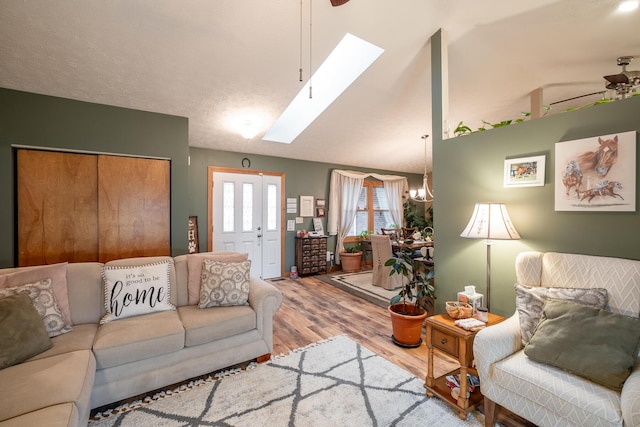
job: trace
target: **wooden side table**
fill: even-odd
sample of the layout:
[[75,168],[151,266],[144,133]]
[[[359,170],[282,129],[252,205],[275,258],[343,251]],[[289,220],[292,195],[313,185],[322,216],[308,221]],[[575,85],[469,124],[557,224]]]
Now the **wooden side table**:
[[[426,342],[428,349],[428,371],[425,382],[426,395],[430,397],[437,396],[458,409],[458,416],[463,420],[467,418],[467,413],[474,410],[482,401],[483,397],[478,387],[467,399],[466,395],[467,385],[467,372],[477,376],[477,371],[473,365],[473,342],[476,332],[466,330],[454,324],[455,320],[447,314],[441,314],[426,318]],[[437,349],[457,359],[461,367],[434,379],[433,359],[434,349]],[[460,373],[460,394],[457,400],[451,396],[451,390],[446,383],[446,376]],[[506,319],[503,317],[489,313],[488,327]]]

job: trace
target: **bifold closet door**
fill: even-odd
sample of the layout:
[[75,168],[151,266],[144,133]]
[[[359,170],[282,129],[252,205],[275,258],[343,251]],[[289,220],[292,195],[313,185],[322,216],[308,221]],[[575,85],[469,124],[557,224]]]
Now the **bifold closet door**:
[[97,261],[98,256],[98,242],[97,159],[95,155],[76,154],[19,149],[17,153],[18,247],[18,266],[50,264],[67,261],[72,262]]
[[98,184],[99,262],[122,258],[149,256],[170,255],[170,162],[166,160],[149,159],[100,155],[98,159]]

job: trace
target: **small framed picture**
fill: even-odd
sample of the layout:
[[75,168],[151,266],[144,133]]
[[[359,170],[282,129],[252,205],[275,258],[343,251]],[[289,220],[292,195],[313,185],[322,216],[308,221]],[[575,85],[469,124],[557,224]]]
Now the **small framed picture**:
[[545,163],[546,155],[538,156],[518,158],[508,159],[504,161],[504,187],[519,187],[544,186],[545,174]]
[[317,217],[325,217],[325,208],[320,207],[318,208],[317,209]]
[[312,196],[300,196],[300,216],[303,217],[313,217],[314,215],[313,209],[314,205],[314,197]]
[[317,206],[320,207],[324,207],[325,205],[325,199],[317,199],[316,202]]

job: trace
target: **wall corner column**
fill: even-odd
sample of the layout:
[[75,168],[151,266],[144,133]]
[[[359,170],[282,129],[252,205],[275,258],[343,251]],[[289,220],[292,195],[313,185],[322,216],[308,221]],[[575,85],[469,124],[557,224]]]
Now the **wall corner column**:
[[447,139],[452,135],[451,123],[449,123],[449,93],[448,70],[448,57],[447,34],[443,29],[440,29],[431,36],[431,82],[432,104],[432,113],[433,143]]

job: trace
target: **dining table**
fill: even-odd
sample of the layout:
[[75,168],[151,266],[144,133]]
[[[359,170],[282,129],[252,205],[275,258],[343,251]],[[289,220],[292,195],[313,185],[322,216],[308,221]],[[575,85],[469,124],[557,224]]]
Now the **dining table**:
[[402,248],[407,248],[416,250],[420,250],[423,247],[434,247],[434,243],[433,240],[410,240],[404,241],[406,240],[392,241],[392,247],[394,251],[400,250]]
[[[417,253],[419,253],[421,248],[435,247],[433,240],[425,241],[427,240],[410,240],[408,241],[400,240],[398,241],[392,241],[392,249],[395,254],[403,250],[412,250]],[[420,254],[415,254],[418,255],[414,258],[420,260],[426,265],[430,267],[434,266],[434,261],[432,257],[428,256],[425,257]]]

